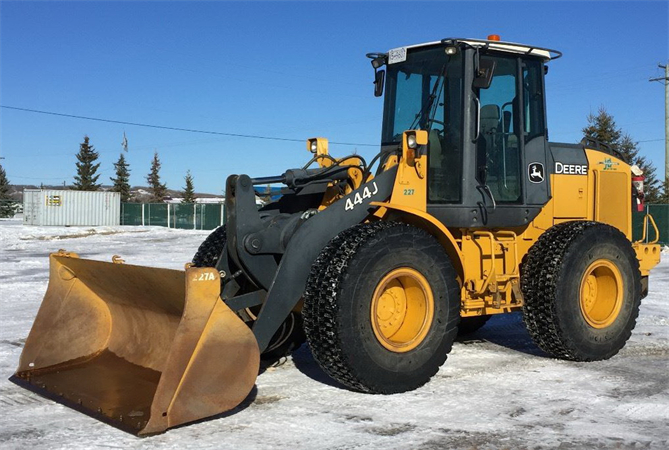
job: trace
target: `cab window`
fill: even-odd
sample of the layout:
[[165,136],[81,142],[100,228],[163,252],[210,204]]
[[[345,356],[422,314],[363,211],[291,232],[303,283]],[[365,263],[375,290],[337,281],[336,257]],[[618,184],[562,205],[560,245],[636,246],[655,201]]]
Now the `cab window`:
[[518,91],[518,58],[502,56],[485,56],[484,58],[494,60],[494,69],[492,82],[489,88],[479,90],[480,111],[479,134],[477,142],[477,161],[479,182],[488,186],[497,203],[522,203],[522,177],[520,143],[522,136],[520,118],[520,97]]

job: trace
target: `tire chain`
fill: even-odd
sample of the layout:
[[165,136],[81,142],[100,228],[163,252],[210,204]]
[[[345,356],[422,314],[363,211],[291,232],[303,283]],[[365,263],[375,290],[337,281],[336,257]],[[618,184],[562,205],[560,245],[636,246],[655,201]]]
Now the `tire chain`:
[[328,375],[352,389],[364,392],[374,392],[370,388],[361,382],[359,377],[354,371],[341,350],[342,346],[339,335],[337,318],[338,304],[338,290],[345,271],[361,246],[380,231],[396,227],[411,227],[404,223],[383,221],[357,225],[339,234],[324,248],[312,266],[305,291],[303,312],[304,323],[307,340],[317,362]]
[[193,265],[196,267],[215,267],[220,257],[220,254],[227,240],[226,227],[227,226],[223,225],[214,230],[201,244],[192,259]]
[[[202,243],[193,257],[192,262],[195,267],[215,267],[220,257],[227,240],[226,226],[224,225],[214,230]],[[277,353],[278,357],[286,356],[301,345],[304,341],[301,338],[286,347],[284,354]],[[251,320],[247,314],[242,315],[240,311],[235,312],[246,322]],[[294,316],[291,320],[297,320]],[[265,352],[270,353],[275,350]]]
[[[592,221],[571,221],[556,225],[544,232],[530,249],[521,276],[521,288],[524,297],[523,314],[523,321],[533,341],[544,351],[554,357],[562,359],[584,361],[569,346],[557,318],[556,301],[557,282],[564,258],[571,246],[572,242],[589,228],[596,226],[610,228],[624,237],[620,231],[608,225]],[[638,261],[634,258],[636,265],[633,269],[638,271]]]

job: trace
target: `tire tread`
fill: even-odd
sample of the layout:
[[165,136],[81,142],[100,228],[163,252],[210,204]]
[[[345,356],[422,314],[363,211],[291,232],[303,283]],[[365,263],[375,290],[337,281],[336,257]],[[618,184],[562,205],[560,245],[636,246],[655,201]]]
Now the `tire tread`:
[[[556,225],[544,232],[530,249],[521,274],[521,287],[524,297],[523,320],[532,339],[543,351],[557,358],[575,361],[588,361],[612,357],[618,350],[601,358],[585,357],[579,350],[560,325],[556,308],[558,284],[564,261],[569,254],[579,250],[573,243],[579,237],[588,230],[597,227],[603,232],[609,232],[616,240],[621,238],[629,243],[624,234],[614,227],[594,221],[571,221]],[[638,314],[638,305],[636,305],[631,320],[631,327],[625,330],[625,341],[629,339]],[[634,265],[632,269],[639,274],[639,264],[637,258],[633,256]],[[634,250],[628,245],[628,253]],[[638,304],[640,298],[635,300]]]
[[[347,387],[361,392],[386,394],[391,392],[379,385],[369,381],[349,359],[339,335],[338,311],[340,304],[339,297],[339,287],[347,275],[347,269],[365,243],[379,233],[386,232],[399,236],[403,233],[414,232],[430,236],[424,231],[400,222],[380,221],[360,224],[342,232],[331,241],[322,251],[312,266],[305,292],[303,314],[307,341],[317,362],[327,374]],[[447,332],[455,336],[459,313],[447,325]],[[429,377],[433,376],[444,362],[452,345],[452,339],[439,362]],[[427,378],[421,385],[430,380]]]

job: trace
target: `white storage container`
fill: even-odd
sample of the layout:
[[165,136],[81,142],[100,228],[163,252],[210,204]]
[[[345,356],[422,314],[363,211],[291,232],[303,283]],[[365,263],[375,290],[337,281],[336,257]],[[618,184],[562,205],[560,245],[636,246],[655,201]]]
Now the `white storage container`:
[[112,226],[120,224],[120,193],[116,192],[37,189],[25,189],[23,194],[24,212],[23,225],[54,226]]

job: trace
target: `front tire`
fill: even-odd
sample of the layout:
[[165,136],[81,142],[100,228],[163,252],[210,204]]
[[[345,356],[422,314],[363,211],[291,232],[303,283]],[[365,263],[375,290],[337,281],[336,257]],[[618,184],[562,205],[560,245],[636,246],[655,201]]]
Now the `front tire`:
[[218,262],[227,240],[226,226],[224,225],[215,229],[200,245],[192,260],[193,266],[198,267],[215,267]]
[[521,286],[524,297],[523,315],[526,326],[532,338],[539,347],[554,357],[576,361],[590,361],[607,359],[618,353],[628,340],[635,325],[641,301],[641,280],[638,261],[629,240],[618,230],[608,225],[595,222],[575,221],[556,225],[543,234],[531,248],[523,268]]
[[440,244],[423,230],[399,222],[377,222],[358,225],[339,234],[323,249],[313,266],[308,280],[303,312],[308,343],[316,360],[326,373],[348,387],[362,392],[389,394],[413,390],[426,383],[444,362],[457,332],[459,317],[459,288],[453,266]]
[[[306,340],[303,329],[302,318],[299,312],[291,312],[272,338],[267,348],[261,356],[264,361],[276,361],[298,349]],[[193,257],[192,262],[195,267],[215,267],[218,262],[227,241],[226,225],[223,225],[214,230],[202,243]],[[255,321],[256,317],[259,312],[259,307],[251,309],[241,310],[236,312],[243,320],[251,324]]]

